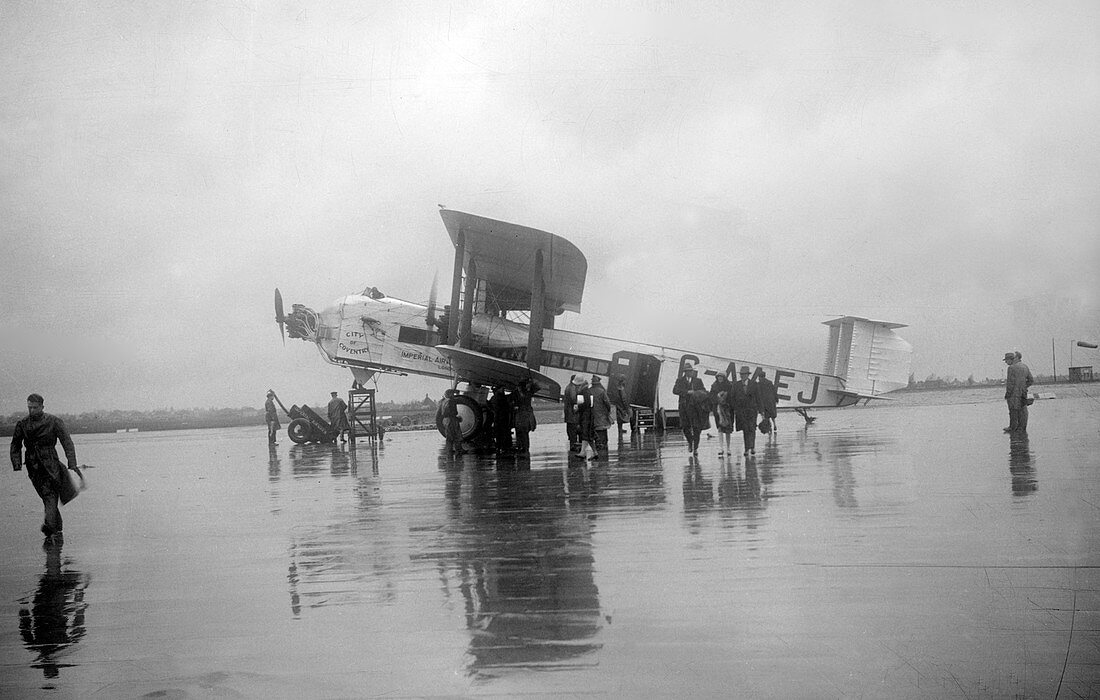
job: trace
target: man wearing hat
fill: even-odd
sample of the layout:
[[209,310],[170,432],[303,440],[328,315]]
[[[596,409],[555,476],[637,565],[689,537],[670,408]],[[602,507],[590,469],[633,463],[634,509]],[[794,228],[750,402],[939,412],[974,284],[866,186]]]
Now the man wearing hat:
[[608,457],[608,430],[612,424],[611,414],[612,408],[610,399],[599,375],[593,375],[591,381],[591,387],[589,391],[592,409],[593,436],[594,440],[593,445],[597,459]]
[[338,392],[332,391],[330,400],[327,406],[328,419],[333,431],[339,433],[340,442],[346,442],[345,434],[349,429],[349,425],[347,417],[347,404],[338,396]]
[[456,393],[454,389],[448,389],[444,392],[443,399],[439,402],[437,420],[442,427],[446,442],[446,447],[449,454],[459,455],[466,454],[463,445],[463,437],[461,427],[461,420],[456,399]]
[[579,430],[578,394],[585,381],[573,374],[563,393],[564,404],[563,409],[567,435],[571,452],[578,455],[581,451],[581,444]]
[[743,365],[740,369],[738,381],[734,383],[728,395],[735,421],[735,429],[743,432],[744,446],[744,456],[755,455],[755,433],[757,426],[757,416],[759,412],[758,386],[750,381],[751,370],[747,365]]
[[269,390],[266,395],[265,410],[265,419],[267,426],[268,440],[269,444],[273,445],[277,444],[276,439],[277,431],[281,428],[274,400],[275,396],[274,390]]
[[677,408],[680,425],[686,439],[689,453],[693,456],[698,453],[700,435],[703,430],[709,428],[709,418],[708,395],[702,380],[691,363],[686,361],[681,367],[680,374],[673,387],[673,393],[678,396]]
[[1022,361],[1022,356],[1014,352],[1006,352],[1003,359],[1007,367],[1005,398],[1008,406],[1009,416],[1009,426],[1003,429],[1005,433],[1026,432],[1028,419],[1027,402],[1028,389],[1034,380],[1028,367]]

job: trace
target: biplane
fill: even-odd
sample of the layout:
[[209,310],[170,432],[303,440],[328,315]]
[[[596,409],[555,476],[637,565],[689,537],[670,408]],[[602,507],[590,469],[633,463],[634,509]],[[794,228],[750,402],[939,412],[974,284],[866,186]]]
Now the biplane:
[[735,381],[741,366],[762,370],[776,386],[779,410],[797,411],[809,422],[811,409],[851,406],[907,386],[912,347],[893,331],[903,325],[848,315],[823,322],[829,328],[824,371],[814,372],[663,346],[556,329],[556,319],[566,312],[579,313],[587,274],[587,260],[580,250],[565,238],[541,230],[444,208],[439,212],[455,249],[450,301],[441,312],[437,308],[435,282],[427,305],[394,298],[373,287],[344,297],[319,312],[298,303],[285,315],[279,289],[275,290],[276,322],[288,336],[315,344],[326,362],[349,369],[360,387],[377,374],[415,374],[449,380],[455,390],[464,438],[471,438],[484,427],[489,387],[515,390],[529,381],[537,387],[535,398],[558,402],[572,376],[601,375],[609,385],[622,376],[630,405],[653,416],[658,428],[677,420],[674,381],[685,372],[695,372],[707,379],[723,373]]

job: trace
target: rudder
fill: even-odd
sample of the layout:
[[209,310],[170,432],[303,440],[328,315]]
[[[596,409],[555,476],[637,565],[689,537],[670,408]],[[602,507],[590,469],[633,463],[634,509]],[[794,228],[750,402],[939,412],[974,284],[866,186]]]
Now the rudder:
[[846,316],[823,323],[830,327],[824,373],[842,378],[846,391],[868,396],[877,396],[908,386],[912,352],[911,345],[895,333],[894,329],[906,327],[902,324],[871,320],[860,317]]

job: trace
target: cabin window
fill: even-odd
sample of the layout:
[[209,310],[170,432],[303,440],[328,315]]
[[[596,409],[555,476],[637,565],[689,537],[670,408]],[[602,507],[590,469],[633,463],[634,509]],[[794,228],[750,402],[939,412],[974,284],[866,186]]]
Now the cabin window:
[[398,341],[400,342],[421,345],[429,345],[428,330],[419,328],[401,326],[399,330]]
[[561,353],[550,353],[548,357],[547,365],[553,367],[562,367],[562,358]]
[[597,370],[599,369],[600,361],[595,359],[587,359],[586,366],[586,371],[594,373],[601,373]]
[[598,374],[605,375],[609,374],[609,362],[601,360],[597,364],[597,369],[594,371]]

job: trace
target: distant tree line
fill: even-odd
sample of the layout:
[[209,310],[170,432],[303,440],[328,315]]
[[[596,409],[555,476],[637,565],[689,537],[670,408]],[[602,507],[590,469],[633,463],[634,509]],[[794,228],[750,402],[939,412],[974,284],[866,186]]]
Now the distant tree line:
[[[181,409],[171,408],[148,411],[124,410],[96,411],[77,414],[58,414],[72,433],[108,433],[129,430],[143,431],[262,426],[265,421],[263,408],[242,407],[238,408],[195,408]],[[434,422],[437,403],[426,395],[423,399],[409,402],[397,402],[389,401],[376,404],[376,413],[379,417],[390,416],[389,423],[395,425],[410,423],[415,424]],[[965,380],[949,377],[939,377],[934,374],[919,382],[911,373],[905,390],[919,391],[1003,385],[1005,378],[987,378],[977,381],[972,374]],[[16,422],[26,416],[26,410],[0,417],[0,436],[11,437]],[[1036,384],[1047,384],[1066,381],[1065,377],[1053,378],[1048,375],[1036,374]],[[311,406],[324,417],[324,406]],[[286,417],[280,410],[280,419],[286,424]]]
[[[925,380],[917,381],[913,374],[909,374],[908,387],[902,390],[920,390],[949,389],[975,387],[1004,385],[1005,377],[991,378],[986,378],[982,380],[976,380],[972,374],[965,381],[952,377],[939,377],[934,374],[928,376]],[[1065,376],[1054,378],[1049,375],[1033,374],[1036,384],[1049,384],[1069,381]]]
[[[145,431],[260,426],[265,424],[264,408],[242,407],[238,408],[194,408],[182,409],[170,408],[147,411],[125,410],[97,411],[75,414],[57,413],[71,433],[110,433],[129,430]],[[434,418],[436,403],[426,396],[423,400],[405,403],[385,402],[376,405],[376,413],[380,416],[386,414],[402,415],[407,414],[430,415]],[[0,418],[0,435],[9,437],[13,434],[15,423],[27,415],[25,409]],[[311,406],[324,417],[325,406]],[[280,418],[285,427],[287,418],[280,410]]]

